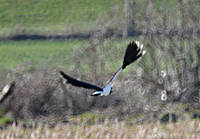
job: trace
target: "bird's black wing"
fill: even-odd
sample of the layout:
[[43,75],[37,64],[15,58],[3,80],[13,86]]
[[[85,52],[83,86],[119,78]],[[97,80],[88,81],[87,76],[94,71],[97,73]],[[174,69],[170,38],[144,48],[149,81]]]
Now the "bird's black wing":
[[89,89],[93,89],[99,91],[103,91],[103,89],[102,88],[88,83],[77,80],[65,74],[64,72],[60,71],[60,75],[66,80],[66,83],[69,83],[75,86],[80,87],[86,88]]
[[127,47],[124,58],[123,64],[122,68],[123,66],[123,69],[127,66],[135,61],[142,56],[145,52],[144,50],[143,52],[141,46],[139,42],[133,42],[131,43],[127,46]]

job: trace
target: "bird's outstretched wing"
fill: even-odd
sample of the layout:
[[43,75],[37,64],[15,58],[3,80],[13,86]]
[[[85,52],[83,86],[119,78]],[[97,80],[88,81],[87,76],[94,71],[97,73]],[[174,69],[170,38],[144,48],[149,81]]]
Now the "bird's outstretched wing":
[[110,80],[107,85],[110,84],[112,85],[116,79],[125,67],[137,60],[138,58],[145,54],[146,51],[144,49],[144,51],[142,50],[143,44],[139,44],[141,43],[137,41],[135,42],[133,42],[128,45],[125,53],[124,58],[123,65],[118,69]]
[[88,83],[77,80],[71,77],[64,73],[65,72],[60,71],[60,75],[66,80],[66,83],[69,83],[75,86],[80,87],[86,88],[89,89],[93,89],[99,91],[103,91],[103,89],[102,88]]
[[137,41],[135,42],[133,42],[128,45],[126,50],[123,63],[122,67],[123,69],[127,66],[135,61],[143,55],[144,55],[146,51],[144,49],[144,51],[142,50],[143,44],[139,44],[141,43]]
[[114,83],[114,82],[119,75],[122,71],[123,70],[122,65],[115,73],[112,78],[111,78],[107,84],[107,85],[110,84],[111,84],[111,87]]

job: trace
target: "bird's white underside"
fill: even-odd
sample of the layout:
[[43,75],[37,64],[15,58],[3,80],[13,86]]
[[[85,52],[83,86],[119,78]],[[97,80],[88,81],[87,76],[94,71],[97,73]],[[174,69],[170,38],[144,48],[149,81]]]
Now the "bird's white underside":
[[111,89],[114,84],[115,81],[119,75],[122,71],[123,70],[122,67],[122,65],[117,71],[110,81],[108,83],[103,89],[103,91],[97,91],[93,93],[93,95],[96,94],[101,94],[101,96],[107,96],[111,93]]

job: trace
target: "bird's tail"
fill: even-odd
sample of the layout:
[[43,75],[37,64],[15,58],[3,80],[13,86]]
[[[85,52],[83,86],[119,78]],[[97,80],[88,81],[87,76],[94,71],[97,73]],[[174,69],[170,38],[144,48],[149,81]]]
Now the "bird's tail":
[[135,42],[133,42],[128,45],[126,50],[123,63],[122,67],[123,69],[127,66],[135,61],[147,52],[144,50],[142,50],[143,46],[144,45],[137,41]]

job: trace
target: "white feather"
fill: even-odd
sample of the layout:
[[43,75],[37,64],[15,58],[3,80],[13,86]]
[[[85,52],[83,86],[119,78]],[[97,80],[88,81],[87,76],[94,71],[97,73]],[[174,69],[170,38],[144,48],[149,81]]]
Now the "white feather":
[[143,56],[146,52],[146,51],[145,49],[142,53]]

